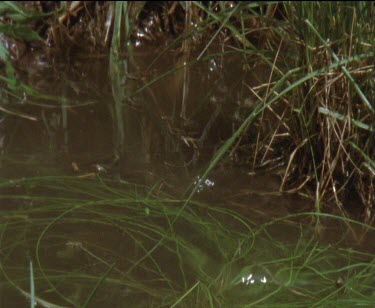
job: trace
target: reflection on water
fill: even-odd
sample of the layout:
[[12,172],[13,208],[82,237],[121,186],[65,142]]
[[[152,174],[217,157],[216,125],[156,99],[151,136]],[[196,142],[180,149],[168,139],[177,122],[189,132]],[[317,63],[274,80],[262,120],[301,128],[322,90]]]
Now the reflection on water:
[[243,276],[241,279],[241,281],[242,283],[247,285],[257,283],[255,282],[267,283],[267,279],[266,276],[258,276],[251,274],[247,275],[249,276]]
[[197,193],[198,193],[202,192],[205,188],[209,188],[214,186],[215,184],[215,182],[207,178],[203,181],[202,180],[200,176],[197,176],[194,182],[194,185],[197,186]]

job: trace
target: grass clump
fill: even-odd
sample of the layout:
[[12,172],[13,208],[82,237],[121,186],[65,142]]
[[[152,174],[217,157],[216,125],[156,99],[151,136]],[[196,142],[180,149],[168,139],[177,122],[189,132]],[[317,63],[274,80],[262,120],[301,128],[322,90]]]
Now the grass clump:
[[[172,197],[129,184],[93,179],[79,179],[75,177],[42,177],[1,182],[1,202],[10,208],[2,218],[1,237],[1,269],[3,277],[1,288],[15,291],[43,305],[83,307],[89,305],[127,303],[137,307],[148,305],[154,306],[213,307],[220,305],[235,307],[284,304],[301,306],[312,305],[329,305],[370,304],[374,299],[373,279],[374,273],[373,255],[347,246],[348,234],[340,234],[332,246],[327,243],[317,244],[314,232],[301,223],[318,214],[304,213],[269,221],[257,226],[241,215],[217,205],[213,207],[191,200],[183,212],[179,213],[182,202]],[[337,216],[320,214],[321,221],[338,224],[345,228],[349,223],[354,228],[360,224]],[[33,260],[33,277],[35,293],[29,292],[27,275],[29,263],[27,259]],[[373,228],[366,226],[367,232],[374,232]],[[160,246],[154,249],[155,244],[161,242]]]
[[[314,2],[309,4],[296,4],[295,9],[300,13],[297,20],[303,39],[303,55],[299,59],[305,63],[306,74],[320,69],[320,74],[308,80],[297,89],[300,103],[293,103],[292,107],[296,118],[295,127],[300,131],[299,138],[307,138],[308,143],[299,149],[300,153],[299,157],[303,162],[296,170],[299,174],[303,173],[315,179],[316,198],[335,201],[339,208],[343,209],[343,205],[354,194],[361,199],[364,207],[365,219],[369,224],[372,219],[371,209],[374,203],[373,195],[370,191],[373,184],[371,172],[364,164],[366,160],[363,154],[367,153],[373,158],[373,150],[368,141],[372,138],[374,105],[370,103],[373,99],[371,91],[365,90],[371,87],[369,83],[374,73],[373,68],[367,69],[374,56],[374,52],[371,46],[374,38],[371,34],[371,5],[364,3],[351,4],[338,2],[332,3],[320,3]],[[361,148],[360,155],[354,150]],[[331,67],[337,62],[336,68]],[[316,14],[317,9],[321,14]]]

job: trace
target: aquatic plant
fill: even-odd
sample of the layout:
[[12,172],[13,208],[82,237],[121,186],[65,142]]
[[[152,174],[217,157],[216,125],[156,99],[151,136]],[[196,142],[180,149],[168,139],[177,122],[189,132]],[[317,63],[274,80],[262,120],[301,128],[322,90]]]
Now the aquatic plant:
[[[24,6],[12,1],[5,1],[0,4],[0,57],[1,61],[0,122],[0,167],[4,178],[0,179],[0,248],[1,290],[6,290],[6,303],[37,303],[46,307],[69,306],[78,307],[125,302],[138,306],[230,307],[283,305],[290,306],[371,305],[374,301],[374,261],[371,241],[373,220],[375,159],[374,137],[374,4],[370,2],[143,2],[33,2]],[[260,223],[253,218],[257,213],[239,214],[229,201],[224,204],[197,201],[197,195],[212,172],[219,167],[227,169],[235,165],[247,173],[271,173],[281,177],[279,193],[300,194],[314,201],[311,209]],[[149,169],[161,157],[169,172],[174,165],[189,175],[192,184],[184,193],[178,193],[165,181],[152,180],[145,186],[122,181],[130,166],[138,164]],[[9,150],[8,138],[17,144],[17,125],[27,119],[37,124],[24,127],[29,131],[40,129],[49,137],[50,161],[60,161],[52,167],[45,156],[25,153],[22,159]],[[82,163],[74,157],[74,134],[80,135],[84,126],[90,126],[86,139],[94,140],[94,131],[107,132],[106,137],[85,147]],[[88,79],[82,66],[68,72],[64,67],[83,55],[93,67],[96,59],[103,58],[96,82],[75,82]],[[106,142],[113,148],[100,159],[90,152]],[[46,84],[35,83],[52,68],[55,72]],[[154,53],[142,62],[142,50],[151,49]],[[9,127],[5,117],[19,120]],[[101,118],[92,117],[95,112],[107,115]],[[97,172],[85,172],[94,165]]]
[[[1,259],[0,266],[3,277],[0,287],[8,294],[23,295],[17,302],[23,303],[32,298],[43,307],[84,307],[91,305],[126,303],[136,306],[150,305],[154,306],[213,307],[220,305],[239,307],[256,305],[333,305],[368,304],[374,301],[374,258],[372,253],[354,248],[350,239],[361,234],[360,229],[373,233],[375,228],[345,218],[328,214],[306,213],[294,214],[257,225],[234,211],[217,204],[213,206],[191,200],[181,214],[180,209],[184,201],[162,193],[156,186],[152,189],[123,182],[104,180],[100,178],[82,178],[63,176],[48,176],[0,182],[1,203],[5,211],[1,219]],[[317,233],[307,225],[318,216],[327,229],[319,235],[326,240],[317,243]],[[328,227],[333,225],[347,231],[335,233]],[[29,262],[30,267],[31,291],[28,285]],[[352,235],[348,225],[355,231]],[[161,243],[154,249],[156,243]]]

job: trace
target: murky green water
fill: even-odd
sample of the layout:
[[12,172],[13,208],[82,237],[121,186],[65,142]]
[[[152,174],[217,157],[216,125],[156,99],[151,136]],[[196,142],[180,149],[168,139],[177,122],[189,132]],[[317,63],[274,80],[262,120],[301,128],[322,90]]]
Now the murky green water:
[[[318,230],[316,217],[304,213],[314,209],[314,200],[293,194],[283,194],[278,191],[282,178],[279,172],[264,168],[254,173],[238,153],[226,157],[204,181],[199,180],[210,158],[239,125],[251,108],[252,97],[245,91],[246,87],[262,84],[268,74],[255,65],[251,73],[244,71],[236,54],[224,59],[214,57],[190,68],[188,85],[181,69],[140,90],[152,80],[180,63],[177,52],[169,52],[153,63],[155,53],[137,49],[125,87],[134,94],[129,98],[125,120],[125,137],[121,139],[117,111],[107,70],[108,62],[104,57],[85,61],[74,55],[69,66],[63,63],[24,73],[34,86],[51,94],[66,97],[66,105],[45,108],[31,107],[26,110],[38,120],[30,121],[9,116],[2,118],[1,129],[2,138],[0,170],[2,179],[38,177],[33,183],[17,182],[2,186],[1,266],[4,274],[0,286],[1,307],[23,307],[28,305],[29,279],[29,261],[33,260],[38,304],[48,306],[80,307],[90,298],[89,307],[150,307],[171,306],[174,302],[187,307],[229,307],[267,303],[274,305],[273,296],[284,303],[319,303],[320,297],[331,296],[339,302],[340,296],[354,293],[360,285],[362,294],[374,298],[374,279],[366,277],[367,281],[349,279],[372,266],[371,254],[375,251],[371,232],[364,233],[361,226],[329,216],[321,217]],[[183,201],[197,184],[196,203],[187,204]],[[142,184],[153,188],[144,190],[127,184],[123,186],[120,181]],[[186,106],[182,105],[184,83],[188,88]],[[71,176],[70,180],[60,181],[56,176]],[[208,290],[215,296],[201,298]],[[85,184],[94,189],[85,193]],[[255,138],[250,127],[249,138]],[[15,198],[22,195],[35,197]],[[341,286],[350,280],[351,285]],[[177,214],[182,216],[174,222]]]

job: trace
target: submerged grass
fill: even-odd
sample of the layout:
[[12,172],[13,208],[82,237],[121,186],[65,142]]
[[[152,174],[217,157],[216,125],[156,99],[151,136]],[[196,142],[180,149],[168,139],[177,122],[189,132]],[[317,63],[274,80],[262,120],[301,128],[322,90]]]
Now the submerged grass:
[[[76,307],[123,302],[136,307],[147,305],[155,306],[210,307],[222,306],[239,307],[256,305],[265,306],[284,304],[298,306],[368,304],[374,301],[374,256],[370,253],[362,252],[351,247],[346,248],[344,234],[340,244],[317,244],[314,231],[302,222],[314,217],[317,213],[304,213],[274,220],[257,226],[241,215],[218,205],[212,206],[192,200],[180,211],[185,202],[155,191],[150,193],[148,188],[122,182],[72,177],[42,177],[11,181],[1,181],[1,204],[8,208],[1,224],[1,268],[4,279],[0,289],[15,288],[16,292],[30,298],[34,297],[27,286],[27,254],[34,260],[33,278],[35,289],[35,302],[47,307],[70,306]],[[329,220],[344,226],[344,218],[326,214],[320,214],[321,221]],[[345,223],[366,228],[367,232],[375,232],[374,228],[346,219]],[[160,243],[158,248],[150,252],[155,243]]]
[[[147,2],[87,3],[76,1],[65,5],[64,11],[50,3],[46,13],[30,11],[12,2],[0,3],[0,32],[18,40],[39,41],[69,49],[69,40],[80,41],[79,17],[92,26],[92,15],[98,16],[97,31],[90,32],[82,43],[103,41],[103,46],[110,47],[109,74],[114,102],[109,103],[112,114],[114,156],[118,159],[127,148],[140,141],[131,139],[130,130],[137,130],[136,138],[142,139],[145,161],[149,164],[156,128],[164,129],[172,141],[174,153],[181,152],[181,145],[193,146],[195,161],[208,141],[207,136],[221,116],[229,127],[230,135],[219,135],[214,154],[200,178],[201,184],[229,153],[232,158],[243,148],[247,169],[260,170],[270,161],[283,161],[286,168],[282,176],[281,191],[298,192],[304,189],[316,198],[314,212],[291,215],[256,225],[250,219],[219,205],[209,205],[193,200],[199,185],[192,186],[183,200],[150,188],[119,181],[62,176],[36,177],[0,181],[2,214],[0,218],[0,247],[1,289],[13,290],[16,298],[22,296],[45,307],[78,307],[125,302],[134,307],[152,306],[181,307],[311,306],[372,305],[375,300],[375,270],[372,246],[367,250],[359,246],[364,234],[371,236],[375,230],[371,225],[373,221],[375,158],[374,137],[374,4],[366,2],[267,2],[261,3],[199,2],[151,4]],[[68,151],[68,99],[41,94],[17,79],[9,48],[4,48],[11,40],[4,38],[0,51],[3,68],[0,111],[9,115],[37,120],[23,112],[23,104],[32,97],[40,107],[57,107],[44,101],[54,101],[61,105],[65,150]],[[243,71],[255,80],[239,80],[241,95],[219,93],[223,100],[209,101],[211,91],[198,103],[192,98],[192,67],[221,58],[221,63],[231,54],[240,54]],[[148,36],[151,41],[162,41],[165,45],[147,66],[146,73],[137,67],[133,50],[139,38]],[[163,109],[153,93],[158,82],[175,75],[175,87],[181,90],[168,107]],[[347,218],[344,204],[353,194],[362,201],[363,224]],[[151,73],[160,60],[172,51],[179,53],[178,60],[164,72]],[[323,213],[322,201],[333,201],[344,215],[340,217]],[[42,22],[53,13],[55,18],[37,34],[25,23]],[[323,242],[330,234],[328,224],[334,224],[343,230],[341,237]],[[212,93],[220,82],[225,83],[226,66],[211,69],[222,79],[213,82]],[[145,111],[140,117],[142,125],[136,124],[130,106]],[[238,110],[241,121],[227,120],[226,116]],[[250,96],[256,101],[251,106],[241,105]],[[162,122],[146,128],[141,126],[151,123],[150,119]],[[256,76],[260,68],[265,76]],[[135,156],[142,156],[137,147]],[[196,117],[206,123],[196,123]]]

